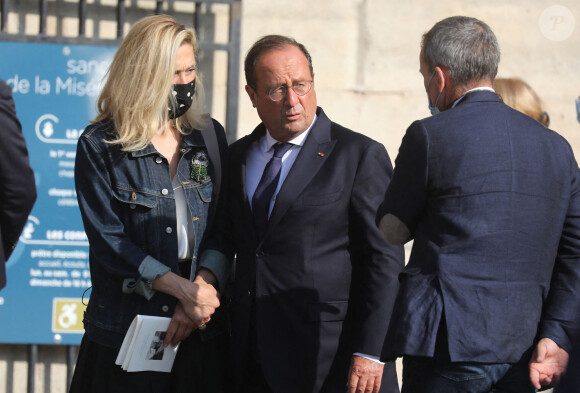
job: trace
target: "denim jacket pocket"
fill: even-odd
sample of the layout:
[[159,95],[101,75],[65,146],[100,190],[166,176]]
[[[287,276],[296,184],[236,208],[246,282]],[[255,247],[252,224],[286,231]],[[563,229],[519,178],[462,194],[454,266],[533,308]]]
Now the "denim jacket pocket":
[[206,203],[210,203],[212,201],[213,195],[212,197],[213,189],[213,182],[209,181],[197,187],[196,188],[199,194],[202,201]]
[[157,204],[157,198],[153,194],[145,192],[141,190],[137,190],[127,187],[127,188],[118,185],[114,191],[115,198],[124,203],[128,204],[130,209],[135,209],[137,205],[143,206],[149,208],[154,208]]
[[118,203],[118,216],[123,223],[124,232],[130,235],[132,241],[145,251],[154,250],[159,241],[159,237],[156,230],[156,226],[151,224],[158,222],[159,200],[155,195],[149,192],[116,186],[113,193]]

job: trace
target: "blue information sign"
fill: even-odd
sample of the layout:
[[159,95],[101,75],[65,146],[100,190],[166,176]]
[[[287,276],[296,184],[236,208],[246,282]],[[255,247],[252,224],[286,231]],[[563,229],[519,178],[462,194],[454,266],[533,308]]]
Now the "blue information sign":
[[103,78],[116,51],[115,47],[0,42],[0,77],[12,87],[18,116],[21,122],[36,180],[38,198],[14,252],[7,264],[7,285],[0,293],[0,343],[63,344],[72,345],[80,343],[83,331],[82,318],[88,295],[82,296],[91,285],[88,258],[89,250],[79,211],[74,184],[74,164],[78,137],[95,114],[95,103],[102,86]]

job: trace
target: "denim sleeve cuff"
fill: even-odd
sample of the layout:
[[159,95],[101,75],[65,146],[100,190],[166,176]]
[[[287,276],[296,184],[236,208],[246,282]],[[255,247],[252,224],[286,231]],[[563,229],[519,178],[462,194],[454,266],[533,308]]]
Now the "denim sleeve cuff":
[[198,263],[197,269],[204,268],[210,270],[216,278],[217,282],[215,285],[219,293],[223,293],[225,289],[229,275],[231,263],[225,255],[218,251],[209,249],[211,250],[206,250],[202,253]]
[[123,292],[128,294],[133,293],[138,294],[144,297],[149,301],[156,292],[152,287],[152,284],[154,280],[170,271],[170,268],[148,255],[141,263],[138,269],[140,276],[136,279],[131,278],[123,280]]
[[352,355],[355,356],[357,356],[365,358],[380,364],[384,365],[386,363],[381,361],[380,361],[379,357],[370,355],[363,354],[361,353],[356,352]]

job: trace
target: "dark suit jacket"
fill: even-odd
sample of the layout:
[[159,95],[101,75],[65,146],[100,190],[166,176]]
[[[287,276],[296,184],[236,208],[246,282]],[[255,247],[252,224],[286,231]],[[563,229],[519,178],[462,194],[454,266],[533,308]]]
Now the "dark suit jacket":
[[[382,200],[392,173],[392,167],[387,152],[381,144],[330,121],[319,107],[318,117],[279,193],[263,240],[257,244],[252,223],[250,205],[245,191],[246,153],[250,145],[266,132],[262,123],[249,135],[230,146],[230,208],[237,261],[233,304],[233,347],[235,378],[238,388],[243,375],[249,349],[250,335],[255,334],[259,359],[266,379],[274,392],[329,392],[344,391],[351,357],[354,352],[378,356],[383,344],[398,285],[397,276],[403,265],[403,249],[386,244],[375,225],[376,211]],[[389,364],[385,369],[382,392],[398,392],[394,364]]]
[[34,203],[36,199],[36,189],[34,175],[29,163],[28,153],[22,132],[20,123],[17,117],[11,89],[6,83],[0,81],[0,213],[0,290],[6,285],[6,279],[5,264],[14,249]]
[[549,337],[569,351],[574,314],[580,299],[580,179],[578,167],[569,144],[559,135],[502,103],[497,95],[488,91],[478,91],[469,94],[454,108],[432,117],[415,122],[408,128],[395,163],[395,172],[379,215],[389,213],[399,218],[409,229],[414,242],[409,262],[401,274],[402,285],[384,355],[386,359],[401,354],[432,356],[441,317],[444,313],[448,334],[449,353],[452,361],[500,362],[517,362],[534,343],[536,336]]
[[567,370],[560,383],[554,390],[555,393],[578,393],[580,390],[580,341],[576,341],[570,353],[570,358],[567,366]]

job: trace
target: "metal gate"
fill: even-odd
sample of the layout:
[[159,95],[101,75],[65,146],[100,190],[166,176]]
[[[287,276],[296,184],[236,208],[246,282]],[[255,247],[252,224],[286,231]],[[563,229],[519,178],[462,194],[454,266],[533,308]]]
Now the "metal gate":
[[[214,70],[214,52],[223,52],[227,54],[227,79],[225,103],[225,127],[229,143],[234,141],[237,134],[239,78],[241,7],[241,0],[201,0],[196,1],[158,0],[73,0],[0,0],[0,41],[43,42],[66,44],[83,44],[119,46],[123,36],[134,22],[146,15],[164,13],[174,16],[177,20],[196,31],[199,40],[201,68],[204,72],[204,80],[208,81],[206,91],[209,112],[212,113]],[[229,19],[226,32],[216,30],[216,16],[220,11],[227,13]],[[215,11],[214,7],[220,7],[219,12]],[[223,35],[227,38],[218,42]]]

